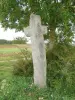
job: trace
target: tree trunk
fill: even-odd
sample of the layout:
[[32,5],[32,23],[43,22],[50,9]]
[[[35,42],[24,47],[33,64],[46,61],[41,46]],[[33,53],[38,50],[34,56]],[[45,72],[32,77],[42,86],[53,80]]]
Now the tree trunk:
[[49,49],[52,50],[55,44],[55,38],[56,40],[55,34],[55,30],[56,29],[52,28],[50,30],[50,38]]

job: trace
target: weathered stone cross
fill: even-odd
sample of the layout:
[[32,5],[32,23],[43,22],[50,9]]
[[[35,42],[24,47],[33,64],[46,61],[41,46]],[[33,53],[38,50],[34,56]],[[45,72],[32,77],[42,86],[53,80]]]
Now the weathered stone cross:
[[46,56],[45,47],[43,35],[45,33],[47,33],[47,26],[45,26],[41,25],[41,19],[39,15],[32,14],[30,15],[30,19],[29,26],[28,27],[24,29],[25,34],[28,34],[26,35],[31,37],[32,47],[32,56],[33,60],[34,72],[34,84],[39,86],[40,87],[45,87],[46,85]]

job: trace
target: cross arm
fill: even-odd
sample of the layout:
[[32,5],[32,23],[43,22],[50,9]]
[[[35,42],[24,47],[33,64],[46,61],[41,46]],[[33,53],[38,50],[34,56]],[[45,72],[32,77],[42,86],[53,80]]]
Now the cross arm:
[[25,28],[24,27],[24,32],[27,37],[30,37],[30,27],[29,26]]
[[42,25],[41,27],[42,33],[43,34],[47,34],[47,26]]

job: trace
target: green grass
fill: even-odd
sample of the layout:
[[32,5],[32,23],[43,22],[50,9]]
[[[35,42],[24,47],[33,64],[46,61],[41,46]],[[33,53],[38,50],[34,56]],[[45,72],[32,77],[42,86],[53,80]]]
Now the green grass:
[[7,61],[15,59],[13,54],[11,58],[11,56],[4,57],[0,57],[0,61]]
[[9,62],[0,62],[0,80],[2,80],[8,77],[9,78],[12,74],[11,75],[12,69],[12,64]]
[[19,52],[21,51],[17,48],[8,48],[6,49],[0,48],[0,54],[4,54],[8,53],[9,54],[10,53]]
[[0,61],[7,61],[15,59],[14,58],[14,56],[15,54],[20,52],[20,49],[16,48],[7,48],[3,49],[5,48],[0,48]]
[[[15,57],[14,56],[20,52],[21,52],[21,49],[26,47],[22,46],[24,47],[18,47],[22,45],[17,46],[19,45],[0,45],[1,49],[0,47],[0,61],[7,61],[15,59]],[[28,47],[26,48],[30,51],[32,50]],[[1,47],[2,46],[4,47]],[[13,48],[13,46],[14,46],[14,47]]]
[[[1,58],[0,56],[0,60],[4,60],[6,62],[0,62],[0,100],[75,100],[75,96],[73,91],[73,93],[69,91],[66,92],[66,90],[63,91],[63,89],[59,90],[60,89],[52,89],[48,87],[48,88],[41,89],[37,87],[36,87],[32,84],[33,82],[33,78],[31,77],[19,76],[13,75],[12,71],[13,71],[12,63],[14,63],[9,61],[9,60],[14,59],[12,56],[8,56],[8,57]],[[0,53],[6,53],[8,54],[14,52],[18,52],[20,51],[15,48],[12,48],[4,50],[2,49],[4,48],[0,49]]]
[[[14,76],[12,73],[12,64],[9,62],[2,62],[4,63],[0,63],[0,100],[75,100],[75,98],[72,94],[71,96],[66,94],[66,93],[64,94],[62,90],[62,92],[56,91],[58,90],[53,90],[49,88],[39,89],[41,88],[36,87],[32,84],[33,82],[33,81],[32,77],[18,76]],[[3,85],[4,83],[4,87],[2,87]]]

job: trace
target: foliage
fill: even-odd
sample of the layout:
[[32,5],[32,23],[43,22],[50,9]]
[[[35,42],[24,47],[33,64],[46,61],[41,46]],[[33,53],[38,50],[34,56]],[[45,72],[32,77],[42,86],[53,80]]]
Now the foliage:
[[56,89],[56,90],[60,90],[58,91],[63,90],[60,92],[64,91],[65,92],[67,90],[71,92],[75,91],[75,77],[74,79],[75,75],[75,53],[74,49],[75,51],[75,46],[70,45],[58,44],[57,44],[55,48],[54,47],[52,51],[48,50],[50,51],[47,51],[47,80],[48,86],[49,86]]
[[[46,24],[48,27],[48,33],[46,37],[50,39],[50,41],[53,41],[58,42],[59,39],[60,43],[62,39],[62,41],[66,41],[71,42],[72,39],[74,34],[73,35],[72,27],[73,29],[72,25],[73,26],[75,27],[75,5],[74,7],[75,1],[73,0],[59,0],[61,1],[57,0],[12,0],[14,1],[10,0],[11,1],[7,0],[0,0],[0,21],[3,27],[8,28],[8,27],[11,28],[16,28],[18,30],[22,30],[23,32],[23,28],[27,26],[29,23],[29,18],[31,13],[34,13],[40,15],[42,20],[42,24]],[[58,29],[58,34],[54,31],[57,29]]]
[[[9,100],[14,100],[12,99],[17,100],[51,100],[49,99],[54,100],[74,100],[75,98],[74,94],[72,92],[72,96],[70,92],[69,96],[66,92],[65,95],[62,90],[62,93],[55,91],[57,90],[52,90],[52,89],[48,87],[48,88],[41,89],[37,87],[36,88],[33,84],[32,78],[31,77],[19,76],[12,75],[12,74],[9,70],[10,74],[11,75],[7,75],[7,73],[5,77],[2,76],[5,74],[5,70],[3,73],[3,75],[1,75],[1,73],[0,74],[0,78],[2,78],[2,80],[0,82],[0,100],[6,100],[4,99]],[[4,88],[2,88],[2,84],[4,84]],[[1,69],[0,71],[1,72]]]
[[0,39],[0,44],[11,44],[12,42],[4,39]]
[[[37,87],[35,87],[33,83],[33,79],[32,77],[28,77],[17,75],[12,74],[12,71],[13,69],[10,61],[6,62],[0,62],[0,100],[75,100],[75,84],[72,84],[73,82],[69,80],[73,78],[75,81],[74,73],[75,75],[75,70],[73,66],[75,66],[75,47],[73,46],[72,46],[68,48],[66,48],[66,46],[62,44],[61,43],[58,47],[58,48],[51,50],[53,51],[49,52],[47,52],[48,56],[47,54],[47,61],[49,66],[47,67],[51,68],[52,72],[54,71],[57,74],[55,75],[53,72],[52,74],[50,70],[49,69],[48,76],[47,78],[51,81],[51,85],[50,83],[48,83],[48,87],[43,89],[41,89]],[[68,76],[65,80],[67,79],[67,85],[66,83],[65,85],[66,81],[62,80],[64,78],[61,78],[58,76],[57,75],[60,73],[56,71],[60,70],[61,73],[60,67],[57,63],[64,67],[63,72],[64,72],[66,73],[61,74],[65,77],[67,76],[65,69],[67,69],[68,68]],[[64,59],[58,61],[58,56],[60,60],[61,59],[63,58],[61,58],[63,55]],[[53,55],[55,55],[50,58],[50,55],[51,53],[52,52]],[[65,54],[59,51],[65,51]],[[61,63],[65,62],[65,65],[61,64]],[[66,90],[66,85],[67,86],[70,86],[68,87],[67,88]],[[52,82],[50,79],[50,78],[53,80]],[[51,87],[49,87],[49,84],[50,84]],[[51,73],[51,77],[49,76]],[[62,82],[62,86],[61,88],[61,84]],[[51,64],[52,66],[52,67],[50,66]],[[54,77],[53,77],[54,75],[56,76]],[[71,78],[68,77],[70,76]],[[53,63],[52,61],[53,59]],[[67,66],[65,66],[66,64]],[[69,69],[68,67],[68,66],[69,66]],[[64,74],[65,74],[66,74],[65,76]],[[69,85],[68,83],[69,81]],[[70,51],[71,50],[73,51]],[[69,56],[66,56],[67,55]],[[69,62],[71,63],[68,63]],[[64,85],[63,83],[64,82]]]
[[26,38],[22,37],[18,37],[13,40],[12,41],[13,44],[26,44],[27,40]]
[[32,61],[31,54],[27,49],[20,49],[21,51],[21,53],[18,53],[18,55],[16,57],[17,62],[16,60],[15,63],[13,64],[14,70],[13,68],[13,73],[16,75],[23,75],[29,77],[27,76],[32,76],[33,74],[33,65]]
[[26,38],[22,37],[19,37],[15,38],[16,39],[9,41],[11,40],[0,39],[0,44],[26,44],[27,40]]

